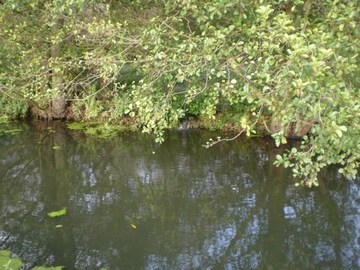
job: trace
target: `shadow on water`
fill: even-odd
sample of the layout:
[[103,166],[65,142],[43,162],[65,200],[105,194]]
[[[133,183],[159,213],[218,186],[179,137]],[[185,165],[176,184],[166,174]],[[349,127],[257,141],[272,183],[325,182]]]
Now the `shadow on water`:
[[[279,151],[269,140],[239,140],[218,145],[210,149],[204,149],[201,145],[214,135],[204,131],[186,130],[168,131],[164,145],[157,145],[152,136],[139,133],[126,133],[107,141],[85,136],[78,132],[69,132],[62,123],[40,123],[20,127],[25,131],[14,135],[6,133],[0,137],[0,210],[0,249],[10,250],[24,261],[28,269],[38,265],[62,265],[69,269],[301,269],[355,269],[360,267],[359,179],[343,181],[332,167],[320,174],[320,188],[295,188],[290,171],[271,165]],[[64,217],[48,218],[47,213],[67,206],[68,212]]]

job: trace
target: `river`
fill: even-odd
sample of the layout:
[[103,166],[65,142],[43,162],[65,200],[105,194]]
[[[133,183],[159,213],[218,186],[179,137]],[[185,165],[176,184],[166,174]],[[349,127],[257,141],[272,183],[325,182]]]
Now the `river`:
[[[165,133],[165,142],[161,145],[154,142],[153,136],[136,132],[123,133],[110,139],[101,139],[66,129],[63,123],[35,122],[31,124],[19,123],[12,126],[2,124],[0,129],[9,131],[0,135],[0,249],[10,251],[24,262],[26,270],[39,265],[54,266],[63,266],[67,269],[172,269],[338,269],[360,269],[360,178],[343,180],[335,167],[330,167],[319,175],[320,186],[316,188],[295,187],[295,180],[288,169],[273,166],[275,155],[284,150],[276,148],[270,139],[243,139],[219,144],[209,149],[201,146],[210,138],[219,134],[198,130],[175,130]],[[47,213],[64,208],[68,209],[64,216],[50,218]]]

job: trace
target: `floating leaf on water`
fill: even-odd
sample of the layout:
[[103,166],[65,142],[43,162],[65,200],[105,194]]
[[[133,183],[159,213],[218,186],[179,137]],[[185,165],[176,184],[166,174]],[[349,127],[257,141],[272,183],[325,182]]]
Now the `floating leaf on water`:
[[0,257],[10,257],[11,253],[10,251],[6,250],[0,250]]
[[136,225],[132,224],[131,223],[131,227],[135,229],[136,229]]
[[49,267],[41,266],[39,267],[33,268],[33,270],[60,270],[64,268],[64,266]]
[[64,226],[60,224],[59,224],[54,227],[58,228],[62,228]]
[[53,218],[56,217],[62,216],[66,214],[67,210],[67,207],[62,208],[61,210],[50,212],[49,211],[48,216]]
[[0,267],[6,267],[0,269],[20,269],[24,264],[21,260],[17,258],[13,258],[11,255],[11,252],[7,250],[0,250]]

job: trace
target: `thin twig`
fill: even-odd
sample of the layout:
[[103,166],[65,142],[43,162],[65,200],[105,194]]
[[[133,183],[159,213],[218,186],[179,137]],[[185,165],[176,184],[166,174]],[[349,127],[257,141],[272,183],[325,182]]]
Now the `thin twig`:
[[226,141],[226,142],[229,141],[235,140],[237,138],[246,130],[244,129],[242,130],[238,133],[238,134],[231,138],[220,139],[220,138],[216,141],[209,142],[205,145],[201,145],[204,146],[202,147],[209,148],[213,146],[218,143]]
[[[202,146],[206,148],[209,148],[221,142],[226,142],[231,141],[237,139],[245,130],[246,132],[246,128],[243,128],[238,134],[231,138],[227,138],[223,139],[219,138],[215,141],[207,142],[207,144],[203,145]],[[257,119],[256,120],[251,126],[251,128],[255,126],[259,120],[260,118],[260,116],[263,110],[263,106],[261,106],[259,110]]]

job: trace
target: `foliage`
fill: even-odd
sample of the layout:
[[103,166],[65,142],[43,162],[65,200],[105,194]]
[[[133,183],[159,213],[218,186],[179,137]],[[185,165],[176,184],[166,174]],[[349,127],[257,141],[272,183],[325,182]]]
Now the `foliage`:
[[302,147],[279,156],[274,164],[292,168],[294,175],[309,185],[317,185],[317,173],[328,164],[341,164],[343,176],[352,177],[357,173],[359,154],[356,150],[359,145],[359,65],[360,7],[355,0],[343,2],[336,0],[296,0],[292,1],[272,0],[251,1],[247,0],[118,1],[74,0],[47,2],[36,0],[23,1],[9,0],[0,5],[0,37],[3,43],[0,52],[0,93],[12,100],[4,105],[4,113],[13,116],[24,116],[26,103],[41,116],[51,118],[63,117],[66,109],[64,99],[70,104],[74,118],[88,120],[102,118],[107,121],[130,116],[143,131],[156,133],[156,142],[163,142],[163,130],[177,124],[186,114],[206,115],[212,120],[224,104],[235,111],[236,119],[246,135],[256,134],[260,123],[265,125],[277,145],[283,144],[291,137],[303,138]]
[[62,208],[61,210],[50,212],[49,211],[48,216],[53,218],[55,217],[59,217],[65,215],[66,215],[67,209],[67,207]]
[[67,127],[72,130],[83,130],[86,134],[97,137],[98,138],[107,138],[116,136],[120,131],[131,131],[132,129],[131,125],[126,126],[124,125],[114,125],[107,123],[84,122],[83,122],[72,122],[67,124]]
[[0,99],[1,117],[4,118],[10,119],[19,118],[24,118],[27,114],[28,110],[28,106],[22,101],[20,101],[16,99],[9,98],[8,96],[4,95],[0,92]]
[[14,269],[19,269],[24,265],[21,261],[20,259],[11,257],[11,252],[6,250],[0,250],[0,266],[4,268],[1,269],[9,270]]
[[[24,264],[20,259],[16,258],[11,258],[11,252],[7,250],[0,250],[0,266],[1,266],[5,267],[1,269],[8,270],[14,270],[23,269],[21,268],[25,265]],[[60,270],[64,268],[65,267],[60,266],[54,267],[49,267],[39,266],[41,267],[36,267],[32,269],[35,270]]]

